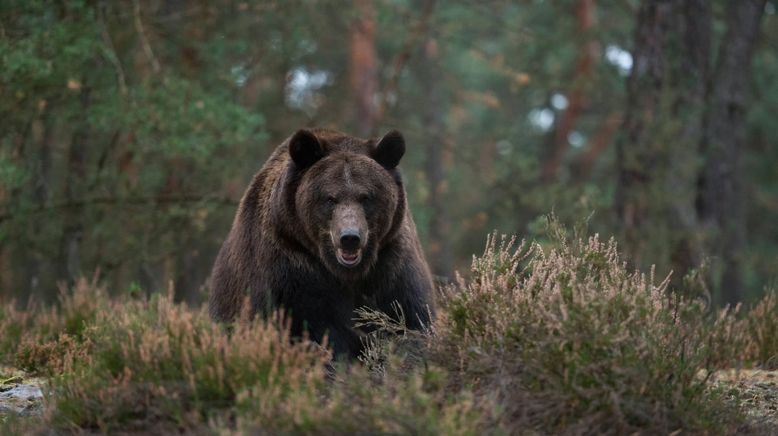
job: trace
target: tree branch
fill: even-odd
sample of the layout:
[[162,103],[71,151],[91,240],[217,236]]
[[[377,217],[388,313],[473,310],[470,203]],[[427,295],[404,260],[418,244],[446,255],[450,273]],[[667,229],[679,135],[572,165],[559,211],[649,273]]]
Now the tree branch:
[[139,36],[144,51],[151,64],[154,73],[159,73],[161,69],[160,63],[155,56],[149,41],[146,35],[141,18],[140,4],[138,0],[133,0],[134,20],[134,24]]
[[580,183],[587,181],[591,174],[591,172],[599,157],[608,147],[611,143],[614,135],[624,120],[621,111],[616,111],[607,116],[602,126],[598,129],[590,143],[588,150],[573,164],[573,172],[576,180]]
[[128,92],[124,71],[115,49],[112,39],[108,31],[105,23],[104,14],[105,2],[102,2],[98,8],[98,21],[103,41],[108,50],[107,57],[114,67],[116,71],[120,91],[122,96],[126,96]]
[[134,197],[113,197],[107,196],[61,202],[46,206],[42,206],[25,210],[11,211],[7,210],[0,213],[0,222],[11,219],[15,216],[26,213],[37,214],[87,207],[109,205],[145,206],[168,205],[199,203],[228,206],[236,207],[240,202],[233,199],[224,197],[212,197],[197,195],[162,195],[147,197],[140,196]]
[[547,182],[555,181],[565,153],[568,148],[568,138],[574,127],[580,114],[583,109],[586,97],[586,87],[590,81],[595,60],[596,42],[592,39],[590,32],[594,22],[594,0],[578,0],[577,15],[578,33],[582,39],[575,68],[575,76],[573,80],[573,87],[568,96],[568,107],[563,113],[551,139],[551,146],[549,154],[542,167],[542,179]]
[[427,0],[424,3],[421,15],[414,29],[410,32],[401,49],[394,61],[392,72],[383,88],[381,102],[378,113],[383,114],[390,95],[395,95],[397,90],[399,78],[419,41],[424,37],[428,28],[429,20],[435,6],[436,0]]

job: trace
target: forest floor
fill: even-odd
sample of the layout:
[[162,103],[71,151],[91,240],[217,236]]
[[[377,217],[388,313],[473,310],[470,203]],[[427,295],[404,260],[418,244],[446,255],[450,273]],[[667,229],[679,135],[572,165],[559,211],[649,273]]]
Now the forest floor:
[[22,371],[7,367],[0,367],[0,422],[5,415],[14,414],[22,416],[30,416],[39,414],[42,410],[43,393],[42,389],[45,383],[45,378],[30,376]]
[[712,385],[727,390],[727,396],[734,401],[739,399],[749,422],[759,427],[778,428],[778,371],[753,370],[749,369],[741,369],[739,370],[724,370],[716,371],[711,378]]
[[[758,428],[778,428],[778,371],[773,371],[746,369],[716,371],[710,378],[711,386],[726,390],[727,397],[734,401],[740,400],[749,423]],[[0,367],[0,423],[6,415],[35,416],[43,412],[43,390],[46,380],[42,377],[31,376],[22,371],[8,367]]]

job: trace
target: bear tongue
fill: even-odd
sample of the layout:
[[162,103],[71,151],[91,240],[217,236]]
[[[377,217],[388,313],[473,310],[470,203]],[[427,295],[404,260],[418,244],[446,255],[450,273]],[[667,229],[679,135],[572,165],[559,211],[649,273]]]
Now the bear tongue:
[[358,257],[358,252],[350,252],[342,251],[342,256],[344,260],[349,261],[355,261]]
[[359,261],[360,257],[361,250],[351,251],[346,251],[342,249],[338,249],[338,256],[341,262],[346,266],[350,266],[355,265]]

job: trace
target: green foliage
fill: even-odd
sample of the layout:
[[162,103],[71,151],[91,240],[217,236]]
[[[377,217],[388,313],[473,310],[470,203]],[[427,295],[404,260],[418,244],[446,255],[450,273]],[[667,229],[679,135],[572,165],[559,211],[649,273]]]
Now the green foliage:
[[20,99],[30,100],[38,95],[42,88],[50,92],[65,87],[68,79],[79,79],[94,60],[95,52],[99,50],[100,46],[95,9],[88,5],[86,1],[76,0],[68,0],[59,10],[49,1],[10,1],[3,7],[5,12],[4,29],[8,37],[0,40],[0,59],[2,59],[3,85],[9,87],[10,94]]
[[[14,0],[0,4],[0,235],[1,295],[55,300],[58,280],[72,283],[79,274],[98,272],[118,290],[135,281],[147,289],[161,289],[174,281],[177,299],[195,300],[245,186],[274,146],[302,126],[321,125],[355,133],[361,114],[354,108],[353,71],[352,35],[363,12],[352,3],[230,1],[215,9],[203,4],[182,5],[153,2]],[[375,17],[375,100],[384,111],[372,135],[398,127],[410,144],[402,166],[410,201],[425,248],[436,216],[443,216],[454,268],[435,272],[447,276],[457,267],[464,268],[487,230],[540,238],[544,216],[551,209],[566,224],[596,210],[590,228],[607,235],[620,232],[612,214],[616,184],[614,145],[625,113],[625,68],[612,60],[612,51],[624,57],[634,44],[635,3],[593,4],[591,28],[583,28],[578,10],[585,2],[436,2],[427,15],[427,0],[368,2]],[[748,108],[747,148],[743,152],[749,239],[743,260],[748,297],[756,297],[776,273],[776,189],[774,139],[778,134],[772,119],[777,99],[774,13],[767,7],[763,27],[764,42],[754,55],[754,98]],[[677,129],[687,125],[662,107],[654,130],[661,150],[678,148]],[[681,236],[676,226],[658,226],[644,242],[648,250],[664,251]],[[676,170],[691,171],[700,163],[675,160],[651,173],[671,188]],[[441,144],[442,183],[433,189],[427,144]],[[558,173],[553,179],[540,181],[552,147],[562,144]],[[567,139],[556,137],[576,95],[582,97]],[[717,39],[724,29],[724,8],[716,2],[713,19]],[[662,275],[668,273],[668,257],[646,255]],[[660,188],[652,201],[658,211],[671,198]],[[66,240],[78,240],[77,250],[65,251]],[[589,68],[581,71],[583,54],[591,55]],[[662,105],[675,100],[675,95],[662,95]],[[439,133],[430,127],[432,119],[440,121]]]
[[209,159],[218,158],[218,153],[236,144],[254,142],[263,139],[258,130],[263,121],[260,115],[250,113],[240,106],[229,101],[225,96],[206,93],[198,83],[174,77],[164,80],[160,83],[132,90],[129,97],[130,103],[124,106],[121,101],[106,101],[104,106],[94,108],[90,120],[96,126],[107,130],[118,128],[135,133],[136,151],[142,155],[160,155],[166,158],[175,157],[190,158],[201,165],[212,163]]
[[[264,115],[239,103],[235,93],[235,82],[225,81],[218,72],[230,69],[217,59],[202,68],[214,72],[193,77],[185,66],[160,60],[143,49],[155,25],[143,11],[125,10],[117,4],[78,1],[54,2],[40,0],[3,5],[0,57],[0,146],[0,237],[14,254],[3,268],[4,284],[51,301],[58,280],[74,281],[80,273],[98,270],[117,281],[118,289],[139,278],[146,287],[163,287],[182,272],[176,265],[181,248],[190,244],[193,253],[204,246],[198,242],[230,220],[234,206],[245,178],[257,169],[259,158],[251,159],[257,145],[266,139]],[[177,53],[188,49],[188,41],[177,40],[156,53]],[[77,238],[77,250],[68,252],[62,248],[69,238]],[[202,263],[204,272],[206,262],[191,253],[179,262]],[[148,34],[140,33],[134,20],[147,23]],[[167,276],[158,269],[162,259],[168,259]],[[216,249],[217,240],[206,243],[206,254]],[[119,29],[128,24],[135,34],[130,37]],[[159,71],[151,67],[154,61],[166,63]]]
[[17,189],[27,181],[28,176],[21,166],[13,160],[1,155],[0,156],[0,184],[10,189]]

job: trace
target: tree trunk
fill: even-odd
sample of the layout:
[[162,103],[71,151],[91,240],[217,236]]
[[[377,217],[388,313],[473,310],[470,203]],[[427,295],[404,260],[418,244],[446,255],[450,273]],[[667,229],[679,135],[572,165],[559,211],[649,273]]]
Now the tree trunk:
[[[81,242],[83,235],[82,208],[68,208],[64,214],[63,225],[63,234],[61,239],[58,262],[59,270],[59,279],[66,281],[68,285],[72,285],[81,274]],[[89,145],[89,126],[86,117],[73,133],[71,142],[69,146],[65,182],[65,190],[64,195],[66,202],[76,202],[83,198],[86,179],[86,155]],[[91,101],[89,88],[81,90],[81,103],[84,114],[88,111]]]
[[631,259],[638,265],[642,265],[643,238],[647,237],[645,227],[651,215],[656,215],[656,211],[651,210],[651,190],[656,181],[653,176],[656,164],[655,151],[648,137],[651,133],[650,124],[660,110],[658,99],[661,94],[665,73],[666,55],[664,49],[664,36],[671,20],[673,9],[670,4],[643,1],[638,12],[637,23],[633,53],[633,67],[627,83],[627,106],[623,128],[623,140],[618,143],[617,152],[617,163],[618,179],[616,197],[616,209],[624,235],[624,242]]
[[671,284],[676,289],[685,285],[684,278],[702,263],[704,247],[700,235],[695,203],[697,180],[700,168],[697,144],[702,134],[703,126],[702,122],[705,109],[706,84],[710,78],[712,31],[712,12],[709,0],[685,0],[682,7],[682,32],[678,41],[683,51],[674,62],[678,69],[673,72],[677,96],[672,108],[672,118],[676,123],[681,122],[675,138],[671,136],[668,140],[676,142],[668,155],[668,170],[663,190],[670,195],[667,221],[669,228],[669,260],[673,273]]
[[696,150],[701,132],[701,116],[704,106],[705,84],[710,62],[710,37],[711,21],[710,6],[706,0],[668,1],[644,0],[639,7],[633,55],[633,67],[627,85],[627,104],[621,139],[617,144],[617,167],[619,180],[616,196],[616,208],[622,227],[627,251],[637,266],[649,267],[647,260],[658,265],[660,274],[673,270],[673,285],[680,285],[683,277],[699,260],[700,247],[697,241],[694,203],[697,174]]
[[594,22],[594,0],[578,0],[576,13],[578,33],[581,40],[578,57],[576,64],[572,90],[568,94],[568,104],[550,138],[550,145],[542,169],[542,179],[546,182],[552,182],[556,180],[564,155],[568,148],[568,139],[585,104],[585,91],[590,81],[596,50],[596,43],[591,37],[590,32]]
[[588,145],[587,150],[572,166],[571,170],[574,180],[580,185],[588,181],[600,157],[611,144],[614,136],[620,126],[623,122],[623,117],[621,112],[614,112],[607,116],[600,128],[596,131]]
[[734,304],[741,300],[743,287],[742,270],[742,259],[746,236],[740,156],[743,148],[747,91],[753,53],[766,0],[732,0],[729,5],[727,20],[728,27],[719,51],[716,70],[709,90],[708,105],[701,145],[704,161],[704,167],[699,181],[698,212],[710,241],[715,266],[711,280],[716,288],[721,290],[722,303]]
[[[33,196],[35,205],[42,209],[46,207],[51,197],[52,142],[54,129],[49,109],[44,106],[39,117],[33,124],[33,140],[38,155],[33,165],[33,173],[34,187]],[[45,282],[51,279],[51,275],[46,276],[46,271],[51,263],[37,250],[32,250],[28,261],[29,281],[29,294],[38,297],[43,301],[47,301],[54,295],[43,295],[46,291]]]
[[355,121],[358,134],[362,136],[371,136],[375,134],[378,121],[381,116],[377,102],[378,78],[378,66],[375,45],[376,26],[375,13],[371,0],[355,0],[356,8],[359,15],[353,27],[351,35],[351,88],[355,104]]
[[437,40],[431,38],[426,43],[421,64],[422,72],[422,82],[428,91],[426,101],[426,111],[424,115],[425,145],[425,172],[429,187],[429,208],[430,212],[428,250],[430,264],[433,274],[446,277],[450,275],[452,267],[451,251],[449,242],[450,234],[450,224],[448,216],[446,197],[447,190],[445,148],[446,141],[444,119],[445,108],[440,81],[442,74],[439,57]]

